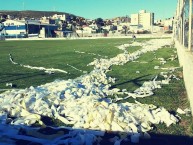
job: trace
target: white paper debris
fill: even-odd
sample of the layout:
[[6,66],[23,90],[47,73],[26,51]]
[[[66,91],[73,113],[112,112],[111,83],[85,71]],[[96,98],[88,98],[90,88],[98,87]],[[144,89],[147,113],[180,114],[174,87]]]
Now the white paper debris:
[[79,69],[69,64],[66,65],[69,66],[74,69],[84,73],[88,73],[87,72]]
[[74,51],[77,53],[83,54],[87,54],[95,56],[98,56],[107,58],[107,56],[103,56],[99,54],[91,53],[89,53],[81,51]]
[[154,69],[159,69],[159,66],[154,66]]
[[177,111],[177,113],[182,114],[184,114],[187,113],[180,108],[178,108]]
[[13,84],[11,83],[6,83],[7,88],[8,86],[13,87]]
[[190,115],[191,114],[191,110],[188,108],[187,108],[183,110],[180,108],[179,108],[175,111],[178,113],[184,115],[182,114]]
[[[112,99],[107,96],[112,95],[126,94],[130,97],[136,98],[139,97],[145,97],[153,95],[153,90],[157,88],[161,88],[162,83],[163,84],[167,82],[156,81],[157,75],[153,80],[145,82],[141,87],[137,89],[132,93],[125,90],[121,90],[117,88],[110,89],[111,85],[109,84],[115,82],[115,78],[111,78],[106,75],[112,65],[123,65],[129,61],[133,61],[138,58],[143,54],[150,51],[155,51],[165,45],[168,45],[172,42],[168,39],[153,39],[145,43],[134,42],[133,44],[123,45],[117,47],[125,52],[109,59],[96,59],[88,65],[94,65],[94,70],[75,79],[63,80],[59,80],[36,87],[32,87],[18,90],[10,90],[0,94],[0,113],[2,114],[0,120],[2,126],[9,119],[10,124],[19,126],[22,125],[27,125],[29,126],[35,123],[43,124],[40,116],[47,116],[53,118],[58,119],[67,125],[72,125],[74,129],[87,129],[105,131],[119,131],[129,133],[132,142],[137,143],[139,142],[140,133],[145,133],[153,128],[150,125],[155,124],[164,123],[169,126],[178,122],[178,119],[163,108],[159,108],[151,104],[142,104],[138,102],[132,103],[113,103]],[[90,145],[97,140],[97,135],[90,132],[83,132],[79,131],[72,131],[65,137],[60,136],[52,141],[53,144],[57,144],[61,143],[70,144]],[[1,130],[0,136],[4,134],[9,138],[18,139],[23,137],[19,135],[15,129],[15,135],[6,133],[6,130]],[[141,46],[143,48],[130,54],[126,52],[126,47],[135,46]],[[24,136],[24,140],[33,140],[38,143],[46,143],[49,141],[45,139],[35,139],[32,137]],[[171,78],[169,75],[165,74],[165,81],[169,82]],[[113,142],[117,145],[121,143],[122,139],[118,139]],[[12,63],[16,63],[11,59]],[[8,115],[12,117],[8,119]],[[47,69],[40,68],[42,69],[47,71]],[[35,68],[30,66],[29,66],[29,68]]]

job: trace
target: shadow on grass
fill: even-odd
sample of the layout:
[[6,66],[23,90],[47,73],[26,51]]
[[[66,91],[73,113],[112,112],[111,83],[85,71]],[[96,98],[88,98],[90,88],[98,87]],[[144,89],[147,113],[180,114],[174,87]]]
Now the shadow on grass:
[[[15,144],[18,145],[42,145],[46,144],[40,142],[48,142],[47,145],[100,145],[151,145],[192,145],[193,143],[193,138],[188,136],[175,135],[165,134],[158,134],[150,133],[151,138],[148,139],[140,138],[138,143],[132,143],[131,140],[131,136],[127,134],[131,134],[133,133],[121,132],[111,132],[95,130],[74,129],[67,127],[69,128],[55,128],[47,126],[48,127],[44,127],[37,129],[31,129],[31,131],[27,131],[24,126],[14,126],[12,126],[17,128],[22,127],[21,128],[19,132],[20,139],[17,139],[13,137],[10,139],[14,139]],[[120,140],[122,134],[126,134],[127,140],[122,140],[120,144],[115,144],[115,140]],[[63,141],[57,142],[55,141],[59,139]],[[0,144],[4,142],[0,140]],[[94,137],[91,142],[91,137]],[[26,136],[24,137],[22,139],[22,136]],[[7,140],[10,138],[6,138]],[[3,133],[2,131],[0,134]]]
[[137,86],[141,86],[144,81],[148,81],[150,80],[144,77],[151,76],[149,75],[145,75],[143,76],[137,77],[137,78],[125,81],[111,86],[111,88],[117,88],[119,86],[124,85],[128,83],[132,83],[131,82]]
[[[139,143],[131,143],[132,138],[131,135],[135,135],[137,133],[125,132],[121,132],[105,131],[86,129],[88,130],[82,129],[78,129],[69,127],[65,127],[64,128],[65,124],[59,120],[49,117],[41,115],[40,119],[44,125],[40,126],[39,124],[35,124],[30,127],[25,125],[10,125],[10,122],[17,118],[9,116],[9,114],[5,116],[0,114],[0,144],[19,145],[76,145],[131,145],[193,145],[193,138],[188,136],[177,135],[167,134],[158,134],[150,132],[151,138],[147,139],[143,138],[139,138]],[[120,144],[115,144],[115,140],[120,140],[121,138],[128,139],[126,140],[122,140]],[[155,125],[151,127],[156,128]],[[138,140],[136,138],[133,140]]]
[[37,76],[41,76],[39,75],[43,76],[47,74],[43,72],[35,72],[33,73],[20,73],[16,74],[14,73],[4,74],[0,74],[1,77],[0,82],[1,83],[8,83],[12,81],[15,81],[23,79],[30,78]]
[[151,138],[152,139],[148,139],[144,140],[145,139],[140,140],[140,141],[139,145],[193,145],[193,138],[188,136],[173,135],[167,134],[150,134]]
[[[32,125],[31,127],[23,125],[11,125],[7,123],[2,125],[0,119],[0,136],[3,136],[3,139],[0,138],[0,144],[5,144],[14,145],[71,145],[193,145],[193,137],[187,136],[167,134],[163,134],[149,133],[151,137],[146,138],[142,137],[139,138],[135,136],[139,133],[111,131],[105,131],[86,129],[77,129],[69,127],[64,127],[64,124],[59,125],[52,125],[54,124],[53,120],[49,117],[41,116],[41,119],[44,123],[44,125],[40,127],[41,126]],[[119,144],[114,142],[120,141],[122,138],[122,140]],[[130,141],[137,141],[136,144]],[[145,135],[141,132],[141,136]],[[4,116],[0,116],[1,119]]]

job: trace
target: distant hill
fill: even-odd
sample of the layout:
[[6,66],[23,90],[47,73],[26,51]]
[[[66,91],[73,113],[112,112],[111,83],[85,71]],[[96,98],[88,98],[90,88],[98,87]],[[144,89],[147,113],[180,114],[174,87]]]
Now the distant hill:
[[4,15],[9,15],[14,17],[15,18],[23,18],[27,17],[28,18],[40,18],[44,16],[47,16],[45,17],[51,16],[55,14],[66,14],[68,16],[75,16],[75,15],[63,12],[51,11],[36,11],[32,10],[18,11],[4,10],[0,10],[0,16],[6,14]]

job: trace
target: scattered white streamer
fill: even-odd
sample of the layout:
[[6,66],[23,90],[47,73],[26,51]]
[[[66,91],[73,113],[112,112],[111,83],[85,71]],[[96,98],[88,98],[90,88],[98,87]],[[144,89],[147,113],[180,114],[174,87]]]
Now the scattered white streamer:
[[83,54],[87,54],[95,56],[103,57],[107,58],[107,56],[103,56],[99,54],[92,53],[88,53],[81,51],[74,51],[77,53]]
[[[32,87],[19,90],[11,90],[0,94],[0,125],[5,123],[8,119],[11,124],[16,126],[27,125],[29,126],[35,123],[44,124],[41,119],[41,116],[46,116],[58,119],[64,123],[69,125],[73,125],[73,129],[80,128],[105,131],[119,131],[128,133],[127,138],[130,136],[130,141],[137,143],[141,134],[146,132],[152,129],[151,125],[154,124],[164,123],[169,126],[178,122],[178,120],[175,116],[171,114],[163,107],[158,108],[152,104],[148,105],[137,102],[133,103],[113,103],[112,98],[106,98],[110,95],[129,94],[126,90],[122,91],[117,88],[111,89],[110,83],[116,82],[114,78],[107,77],[106,73],[112,65],[122,65],[130,61],[132,61],[138,58],[143,54],[150,51],[155,51],[165,45],[170,45],[171,41],[168,39],[154,39],[144,43],[133,42],[133,45],[141,45],[142,49],[130,54],[128,54],[125,50],[123,54],[119,54],[115,57],[108,59],[102,59],[93,61],[90,65],[95,65],[94,70],[89,73],[75,79],[63,80],[59,80],[36,87]],[[68,144],[73,142],[82,145],[90,145],[97,140],[96,135],[78,132],[71,132],[73,135],[69,138],[62,138],[62,136],[54,139],[53,144],[57,144],[61,143]],[[148,96],[151,95],[154,88],[161,88],[160,84],[156,80],[156,76],[153,81],[145,82],[143,86],[133,93],[139,94],[134,97]],[[6,126],[6,130],[2,129],[0,132],[0,136],[6,135],[10,139],[15,137],[16,139],[22,137],[19,135],[17,130],[13,130],[13,133],[6,133],[7,130],[11,131],[12,127]],[[30,137],[23,135],[24,140],[31,140]],[[119,144],[122,140],[117,138],[114,143]],[[40,140],[35,141],[38,143],[43,142],[43,143],[49,140]],[[123,46],[119,47],[124,50]],[[144,94],[147,90],[148,94]],[[132,47],[132,44],[128,45]],[[10,115],[13,118],[9,118]]]
[[60,69],[48,68],[42,67],[38,67],[27,65],[20,64],[16,62],[14,62],[11,54],[9,54],[10,58],[10,60],[13,64],[22,66],[23,67],[31,69],[42,70],[46,72],[46,73],[50,73],[51,74],[53,72],[67,73],[69,73],[65,71]]
[[66,65],[69,66],[74,69],[84,73],[87,73],[87,71],[84,71],[77,68],[69,64]]

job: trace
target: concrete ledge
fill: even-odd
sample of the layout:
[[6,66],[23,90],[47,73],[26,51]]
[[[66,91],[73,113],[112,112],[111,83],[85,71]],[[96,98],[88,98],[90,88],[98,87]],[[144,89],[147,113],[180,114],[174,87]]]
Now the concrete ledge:
[[193,113],[193,56],[192,52],[188,51],[188,49],[183,46],[177,41],[175,41],[175,45],[177,49],[178,56],[180,65],[183,67],[183,73],[184,81],[188,97],[190,102],[190,106]]
[[[124,36],[111,36],[103,37],[105,36],[101,37],[100,36],[96,37],[74,37],[68,38],[64,37],[60,38],[40,38],[36,37],[26,38],[7,38],[4,40],[9,41],[24,40],[69,40],[84,39],[107,39],[116,38],[114,39],[121,38],[128,38],[132,39],[132,35],[130,34],[126,36],[122,35]],[[136,34],[136,38],[172,38],[172,34]]]

